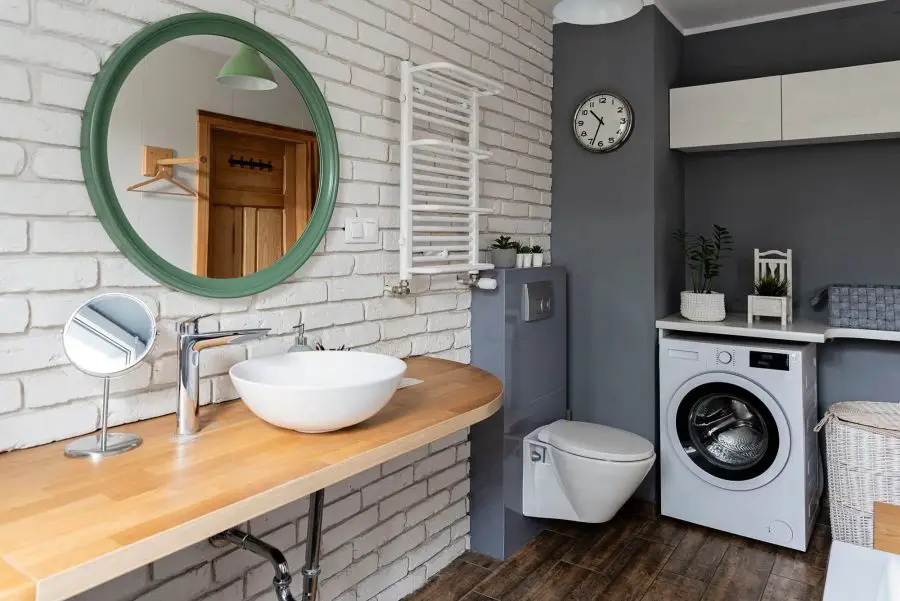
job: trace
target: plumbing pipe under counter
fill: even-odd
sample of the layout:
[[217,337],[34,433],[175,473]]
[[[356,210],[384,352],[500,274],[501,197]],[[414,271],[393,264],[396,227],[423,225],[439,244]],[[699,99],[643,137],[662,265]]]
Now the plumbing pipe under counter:
[[386,407],[369,420],[351,428],[326,434],[303,434],[273,427],[254,416],[240,401],[203,407],[199,414],[205,425],[198,435],[186,441],[172,435],[174,415],[128,425],[128,429],[143,437],[145,444],[130,453],[93,462],[68,462],[60,451],[65,442],[0,455],[0,479],[5,494],[0,495],[0,601],[60,601],[305,496],[490,417],[501,407],[502,384],[493,376],[477,368],[445,360],[421,357],[409,359],[407,376],[424,382],[398,390]]

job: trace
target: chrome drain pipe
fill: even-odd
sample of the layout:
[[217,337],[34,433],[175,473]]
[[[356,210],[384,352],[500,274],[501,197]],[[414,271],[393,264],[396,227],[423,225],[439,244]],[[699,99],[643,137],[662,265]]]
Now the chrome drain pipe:
[[[233,528],[209,538],[211,545],[220,546],[230,543],[265,558],[273,567],[275,571],[273,583],[278,601],[295,601],[290,589],[292,578],[286,559],[280,550],[258,538],[235,528]],[[320,559],[322,528],[322,520],[324,505],[324,491],[320,490],[310,495],[307,538],[306,543],[306,562],[301,571],[303,586],[300,601],[316,601],[318,590],[318,581],[321,570],[319,565]]]

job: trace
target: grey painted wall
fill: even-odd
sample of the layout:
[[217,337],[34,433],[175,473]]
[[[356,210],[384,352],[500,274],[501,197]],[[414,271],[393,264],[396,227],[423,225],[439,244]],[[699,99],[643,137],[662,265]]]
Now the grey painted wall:
[[[900,141],[894,140],[686,155],[684,161],[686,226],[690,230],[709,229],[714,222],[730,227],[738,241],[735,259],[725,271],[721,285],[731,309],[744,309],[752,280],[752,248],[793,248],[798,315],[825,320],[824,314],[812,313],[805,299],[822,287],[835,282],[900,284],[900,196]],[[683,84],[696,84],[900,59],[900,0],[889,1],[684,38]],[[840,341],[820,346],[819,361],[820,407],[851,399],[900,400],[900,345]]]
[[[566,267],[569,273],[569,399],[574,418],[627,429],[655,441],[657,437],[656,345],[654,319],[675,309],[668,291],[680,287],[684,268],[670,259],[668,235],[683,219],[681,172],[678,154],[668,151],[668,90],[678,73],[682,37],[655,8],[650,6],[631,19],[603,27],[554,26],[553,144],[554,170],[553,260]],[[616,152],[599,155],[581,149],[571,132],[573,110],[589,93],[605,90],[621,93],[632,103],[637,120],[630,140]],[[649,476],[639,494],[646,498],[655,498],[655,476]]]

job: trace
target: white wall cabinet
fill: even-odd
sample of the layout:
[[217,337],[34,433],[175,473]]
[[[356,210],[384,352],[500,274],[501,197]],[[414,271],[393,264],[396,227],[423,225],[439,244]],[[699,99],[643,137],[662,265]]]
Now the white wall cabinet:
[[670,148],[686,151],[717,150],[758,146],[775,146],[900,137],[900,60],[843,68],[674,89],[670,90]]
[[834,142],[846,140],[879,138],[900,136],[900,61],[896,61],[783,76],[783,138],[785,142]]
[[780,143],[782,138],[782,103],[781,76],[761,78],[674,89],[670,90],[670,148],[688,151],[696,151],[717,148],[737,148]]

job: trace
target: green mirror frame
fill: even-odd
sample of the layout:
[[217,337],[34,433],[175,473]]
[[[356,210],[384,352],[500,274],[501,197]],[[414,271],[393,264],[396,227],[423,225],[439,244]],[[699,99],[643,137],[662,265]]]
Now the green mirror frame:
[[[270,288],[294,274],[313,253],[325,234],[334,209],[339,179],[339,154],[335,129],[325,100],[314,79],[302,63],[284,43],[254,24],[226,15],[211,13],[190,13],[169,18],[146,27],[135,34],[114,51],[101,69],[90,92],[84,113],[81,137],[81,161],[87,187],[95,211],[104,228],[121,252],[144,273],[162,284],[194,295],[218,298],[233,298],[252,295]],[[131,225],[120,204],[112,182],[108,161],[107,138],[112,112],[119,90],[134,67],[153,50],[172,40],[193,35],[213,35],[231,38],[253,47],[271,59],[286,75],[303,97],[314,124],[320,159],[318,193],[312,214],[305,230],[288,252],[269,267],[249,276],[227,279],[201,277],[181,269],[168,262],[147,245]]]

